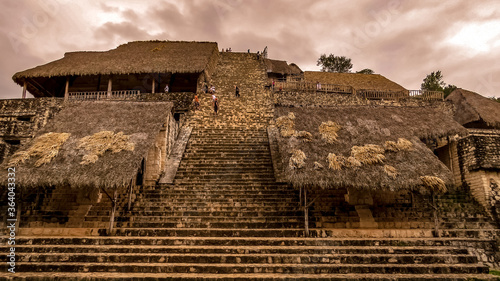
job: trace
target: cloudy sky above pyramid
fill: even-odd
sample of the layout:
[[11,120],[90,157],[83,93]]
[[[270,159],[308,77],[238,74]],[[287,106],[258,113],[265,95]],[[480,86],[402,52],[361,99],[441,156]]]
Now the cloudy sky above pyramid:
[[441,70],[444,75],[444,81],[489,97],[493,96],[500,97],[500,5],[498,0],[469,1],[393,0],[326,0],[322,1],[306,0],[197,0],[179,1],[107,0],[81,1],[59,0],[2,0],[0,23],[1,32],[0,51],[2,62],[0,69],[0,98],[20,97],[22,89],[11,80],[13,73],[61,58],[68,51],[109,50],[129,41],[157,39],[165,40],[214,41],[219,43],[219,49],[231,47],[233,51],[262,51],[267,45],[270,58],[284,60],[298,64],[304,70],[319,70],[316,61],[321,54],[345,55],[352,59],[354,72],[368,67],[409,89],[419,89],[423,78],[432,71]]

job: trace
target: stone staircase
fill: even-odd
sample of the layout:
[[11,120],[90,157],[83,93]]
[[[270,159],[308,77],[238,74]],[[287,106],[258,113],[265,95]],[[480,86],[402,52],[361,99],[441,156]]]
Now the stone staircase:
[[[265,73],[261,63],[254,54],[236,53],[222,53],[213,81],[221,104],[219,115],[215,118],[210,104],[211,96],[201,96],[201,109],[189,114],[185,124],[193,129],[173,184],[166,184],[135,191],[132,209],[126,211],[127,195],[121,196],[115,224],[116,232],[111,236],[106,236],[104,230],[109,220],[109,200],[105,197],[86,214],[86,226],[102,229],[71,237],[71,231],[64,236],[34,235],[27,232],[16,239],[16,274],[7,274],[7,263],[0,265],[0,279],[31,280],[310,280],[497,280],[488,274],[488,269],[469,248],[491,248],[491,239],[478,237],[456,237],[430,238],[430,233],[409,229],[351,229],[346,222],[356,223],[352,207],[340,205],[335,216],[344,225],[337,228],[315,228],[321,216],[328,215],[315,210],[311,222],[311,237],[304,237],[303,213],[300,207],[298,192],[286,184],[277,183],[274,177],[266,129],[274,113],[269,91],[264,89]],[[240,86],[241,98],[234,97],[234,84]],[[4,247],[4,258],[10,250]],[[341,197],[340,192],[330,198]]]

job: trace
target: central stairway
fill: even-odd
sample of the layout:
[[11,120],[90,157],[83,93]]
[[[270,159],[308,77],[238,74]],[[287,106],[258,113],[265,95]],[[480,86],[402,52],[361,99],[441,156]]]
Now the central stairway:
[[[262,63],[255,54],[237,53],[222,53],[213,81],[221,107],[218,116],[213,116],[210,95],[200,96],[201,108],[188,116],[185,124],[193,129],[173,184],[165,184],[137,191],[131,212],[125,211],[126,199],[122,202],[116,218],[116,233],[112,236],[59,237],[43,236],[24,236],[17,239],[16,258],[17,274],[7,274],[5,262],[1,268],[0,279],[33,280],[298,280],[495,280],[488,271],[465,247],[488,247],[489,239],[475,238],[411,238],[411,231],[405,238],[389,231],[345,229],[311,230],[314,237],[304,237],[304,221],[297,191],[275,181],[266,128],[274,116],[271,93],[265,89],[266,74]],[[103,229],[109,219],[109,207],[104,203],[93,207],[86,217],[89,222],[102,222]],[[234,97],[234,85],[240,86],[241,98]]]

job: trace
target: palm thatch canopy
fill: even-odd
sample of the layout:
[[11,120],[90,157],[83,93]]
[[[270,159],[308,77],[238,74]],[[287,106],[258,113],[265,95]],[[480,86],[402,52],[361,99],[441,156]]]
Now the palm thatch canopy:
[[[434,176],[443,179],[447,185],[451,183],[451,172],[421,140],[466,133],[466,129],[454,121],[452,117],[441,112],[437,108],[411,107],[355,106],[338,106],[329,108],[307,107],[294,108],[280,107],[276,108],[276,116],[285,116],[292,112],[295,116],[295,136],[285,138],[280,133],[278,140],[280,155],[286,179],[296,186],[330,188],[350,187],[373,190],[396,190],[417,188],[423,184],[421,176]],[[377,145],[382,150],[379,163],[361,164],[351,157],[354,151],[367,145]],[[306,158],[302,168],[290,168],[292,151],[303,151]],[[404,138],[403,144],[411,149],[403,148],[399,151],[391,150],[392,146],[387,147],[387,140],[397,144],[400,138]],[[324,123],[332,121],[329,126],[335,130],[333,136],[323,138],[320,132],[329,129]],[[310,132],[312,136],[307,137],[307,133],[301,131]]]
[[350,86],[357,90],[369,89],[391,91],[397,92],[406,90],[405,88],[398,84],[379,74],[346,73],[319,72],[317,71],[305,71],[304,74],[305,81],[314,83],[319,82],[323,84],[332,84],[337,85]]
[[115,49],[102,52],[70,52],[65,54],[63,58],[37,67],[16,73],[12,79],[21,86],[26,78],[67,76],[84,75],[110,74],[153,73],[198,73],[202,72],[206,69],[211,57],[218,54],[218,47],[216,42],[195,42],[173,41],[137,41],[121,45]]
[[297,64],[293,63],[289,64],[289,66],[292,72],[292,74],[297,75],[303,73],[303,72]]
[[[40,186],[67,185],[75,188],[94,186],[107,187],[122,186],[130,183],[140,167],[142,159],[146,156],[149,148],[155,143],[155,138],[160,131],[172,107],[171,102],[140,102],[112,101],[97,101],[95,102],[78,102],[67,104],[44,128],[39,131],[34,139],[22,147],[19,151],[28,150],[39,137],[47,133],[66,133],[70,135],[60,148],[57,155],[50,162],[39,167],[35,167],[35,159],[30,158],[16,168],[16,184],[29,188]],[[81,139],[102,131],[111,131],[116,134],[121,132],[125,135],[130,137],[128,141],[133,144],[133,151],[125,150],[118,152],[107,151],[93,163],[85,165],[81,163],[88,151],[78,147]]]
[[275,73],[283,75],[298,74],[302,73],[301,72],[300,68],[294,64],[293,63],[294,67],[293,68],[290,64],[289,66],[286,61],[277,60],[269,59],[265,59],[264,61],[266,65],[268,74],[269,73]]
[[487,128],[491,128],[500,129],[500,103],[494,101],[474,92],[459,88],[453,91],[445,100],[452,102],[455,106],[455,110],[454,119],[458,122],[466,127]]

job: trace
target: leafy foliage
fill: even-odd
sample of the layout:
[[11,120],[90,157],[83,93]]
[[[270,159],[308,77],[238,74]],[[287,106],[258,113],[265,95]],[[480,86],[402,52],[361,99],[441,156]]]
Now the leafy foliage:
[[370,69],[366,68],[364,69],[363,69],[359,71],[355,72],[357,73],[366,74],[374,74],[374,71]]
[[435,72],[432,72],[423,79],[423,83],[421,85],[421,90],[436,91],[443,91],[444,86],[446,85],[444,81],[442,80],[443,76],[440,70],[439,70]]
[[457,86],[451,84],[447,85],[446,84],[443,80],[443,76],[440,70],[439,70],[435,72],[431,72],[431,74],[429,74],[423,79],[423,83],[421,85],[421,90],[434,91],[440,91],[444,92],[444,98],[446,98],[452,92],[456,89],[457,89]]
[[332,54],[331,54],[327,56],[326,54],[322,54],[318,60],[317,63],[318,66],[321,66],[321,71],[325,72],[350,73],[353,66],[351,62],[351,59],[344,56],[336,56]]

